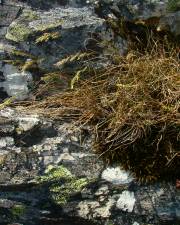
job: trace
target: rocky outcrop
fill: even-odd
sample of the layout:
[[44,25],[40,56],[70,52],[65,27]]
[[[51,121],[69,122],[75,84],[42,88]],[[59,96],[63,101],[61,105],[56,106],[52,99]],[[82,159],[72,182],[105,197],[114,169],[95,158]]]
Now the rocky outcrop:
[[[0,39],[1,59],[3,63],[1,67],[1,73],[5,83],[0,85],[4,89],[1,95],[6,96],[12,96],[16,95],[16,99],[22,100],[27,98],[31,88],[29,84],[29,77],[32,76],[35,80],[39,79],[43,73],[54,71],[65,71],[71,73],[82,66],[81,62],[68,64],[65,69],[54,66],[57,62],[68,56],[87,51],[94,52],[96,55],[93,62],[87,66],[99,68],[108,65],[109,61],[108,57],[115,53],[124,55],[127,51],[127,43],[124,36],[116,30],[112,29],[110,24],[106,23],[106,19],[123,20],[132,23],[130,29],[135,36],[143,33],[142,25],[144,26],[152,25],[159,32],[170,32],[177,37],[179,36],[179,7],[178,2],[173,0],[161,1],[128,1],[116,0],[112,1],[102,0],[96,1],[92,0],[88,1],[72,1],[68,0],[60,1],[56,0],[50,1],[19,1],[5,0],[0,7],[1,14],[0,23],[1,27],[0,32]],[[3,74],[7,66],[4,64],[11,64],[17,67],[18,72],[10,74],[7,76]],[[24,68],[28,71],[32,72],[32,68],[36,67],[36,72],[35,74],[28,74],[23,71]],[[10,81],[16,84],[15,90],[9,87]],[[16,51],[21,52],[18,56]],[[21,73],[24,78],[21,79]],[[39,69],[41,73],[37,72]]]
[[[38,68],[44,72],[62,70],[62,68],[56,68],[55,63],[70,55],[72,55],[86,51],[94,51],[98,54],[102,55],[103,51],[103,47],[99,44],[111,40],[116,44],[122,54],[126,42],[119,37],[115,39],[112,31],[107,28],[104,19],[98,17],[94,12],[93,8],[82,3],[78,5],[72,2],[68,2],[68,7],[63,7],[61,4],[51,8],[46,9],[34,8],[33,2],[37,5],[41,3],[34,1],[29,1],[28,4],[18,4],[21,9],[16,19],[8,25],[4,24],[2,32],[1,43],[2,55],[1,60],[3,60],[4,64],[12,64],[19,67],[23,73],[23,66],[36,64]],[[79,66],[76,64],[72,63],[64,70],[69,73],[71,73]],[[7,90],[6,85],[1,85],[10,97],[14,94]],[[21,98],[15,97],[18,99],[24,99],[27,97],[26,92]],[[25,78],[24,88],[29,88]],[[100,65],[104,65],[103,60],[99,59]],[[10,48],[6,49],[7,43],[11,44]],[[42,76],[36,72],[36,78]],[[21,95],[20,90],[16,95]],[[10,11],[6,8],[7,13]],[[7,81],[6,77],[3,78]],[[81,8],[77,7],[81,5]],[[97,60],[95,60],[95,61],[97,65]]]
[[[36,115],[19,115],[18,111],[10,109],[0,111],[1,118],[5,119],[1,122],[0,130],[1,134],[0,147],[1,148],[0,155],[1,162],[0,166],[1,172],[0,186],[1,190],[0,195],[0,224],[8,224],[17,223],[26,224],[60,224],[64,223],[75,224],[82,224],[86,221],[92,224],[113,224],[120,225],[125,224],[129,225],[136,224],[150,225],[159,224],[178,224],[180,221],[180,194],[173,183],[158,183],[151,185],[139,185],[133,177],[128,173],[122,170],[117,166],[107,167],[103,163],[92,150],[93,135],[90,131],[90,127],[79,128],[65,121],[57,123],[50,120],[46,120]],[[78,218],[76,222],[72,222],[73,218]]]
[[[23,224],[29,225],[50,224],[74,224],[139,225],[175,225],[180,223],[180,193],[173,182],[160,182],[150,185],[139,185],[132,175],[120,169],[119,165],[108,166],[103,163],[93,151],[93,134],[90,127],[85,126],[80,128],[68,120],[54,121],[29,112],[24,113],[10,108],[5,108],[0,111],[0,224],[4,225]],[[144,25],[152,24],[157,31],[167,31],[179,38],[179,1],[168,1],[106,0],[75,0],[50,1],[44,0],[28,0],[20,1],[6,0],[0,7],[0,102],[11,96],[10,102],[15,99],[21,101],[31,97],[31,93],[37,81],[39,82],[42,75],[51,72],[64,72],[67,76],[67,84],[70,78],[68,74],[78,69],[82,62],[68,64],[67,67],[57,67],[55,63],[70,55],[85,52],[95,52],[94,60],[87,66],[101,68],[109,63],[109,57],[114,51],[118,54],[125,54],[127,50],[127,40],[109,26],[106,20],[111,19],[117,21],[122,19],[135,25],[139,24]],[[0,105],[1,110],[7,104]],[[90,63],[87,59],[85,63]]]

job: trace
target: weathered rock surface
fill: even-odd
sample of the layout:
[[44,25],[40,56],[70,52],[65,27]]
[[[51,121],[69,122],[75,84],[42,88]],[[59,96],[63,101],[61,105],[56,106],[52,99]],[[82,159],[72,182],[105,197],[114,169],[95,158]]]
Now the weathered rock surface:
[[25,114],[20,116],[18,112],[11,109],[0,110],[0,116],[4,119],[1,123],[1,133],[3,136],[0,141],[0,157],[1,161],[0,168],[1,172],[0,187],[0,224],[14,223],[29,224],[76,224],[71,221],[72,218],[77,218],[77,224],[84,224],[88,221],[93,224],[109,224],[124,225],[138,224],[142,225],[157,224],[179,224],[180,220],[180,194],[173,183],[158,183],[151,185],[139,185],[131,175],[122,170],[118,167],[106,167],[101,160],[94,154],[92,148],[93,137],[88,126],[81,129],[67,122],[55,122],[41,118],[36,115],[29,115]]
[[[93,151],[93,135],[90,127],[79,128],[68,121],[59,122],[42,118],[38,115],[24,114],[9,108],[0,111],[0,224],[4,225],[11,224],[38,225],[43,224],[72,224],[139,225],[180,225],[180,193],[173,182],[161,182],[150,185],[139,185],[132,175],[122,170],[116,165],[109,167],[103,163]],[[106,56],[112,54],[111,49],[119,54],[124,54],[127,49],[127,42],[121,36],[116,34],[105,22],[106,18],[119,19],[123,18],[133,23],[154,22],[157,30],[171,32],[178,38],[180,34],[180,8],[178,1],[107,0],[61,0],[26,0],[22,1],[6,0],[0,6],[0,102],[9,96],[12,96],[19,100],[23,100],[29,97],[35,81],[40,79],[40,75],[53,70],[71,72],[79,65],[70,64],[65,68],[56,68],[54,64],[65,57],[82,51],[91,50],[98,52],[98,56],[95,60],[93,66],[103,66],[107,64]],[[31,64],[31,70],[26,69]]]
[[[106,0],[73,1],[69,0],[59,1],[58,0],[48,1],[43,0],[39,1],[19,1],[5,0],[0,7],[1,16],[0,17],[0,39],[1,59],[4,63],[0,67],[6,68],[6,64],[11,64],[22,70],[17,73],[8,74],[8,78],[3,74],[5,69],[1,69],[1,75],[5,82],[0,84],[2,99],[8,96],[16,95],[18,100],[26,99],[31,89],[31,85],[27,84],[27,80],[32,75],[23,72],[23,64],[34,66],[39,69],[44,71],[62,71],[71,72],[78,68],[79,64],[70,63],[66,68],[57,68],[55,65],[58,61],[70,55],[76,54],[80,52],[89,50],[98,52],[98,57],[96,56],[94,62],[89,65],[93,67],[101,67],[109,63],[107,57],[115,52],[118,54],[123,54],[127,52],[127,42],[118,34],[106,24],[105,19],[109,18],[118,19],[122,19],[137,24],[152,24],[152,22],[158,31],[169,31],[177,37],[179,36],[179,2],[168,0],[164,1],[158,0],[157,1],[117,0],[110,1]],[[40,79],[41,74],[37,73],[32,74],[33,78]],[[15,54],[16,50],[27,53],[24,56]],[[142,32],[141,29],[135,28],[135,32]],[[12,86],[12,81],[14,84],[14,89]],[[7,46],[10,46],[7,51]]]

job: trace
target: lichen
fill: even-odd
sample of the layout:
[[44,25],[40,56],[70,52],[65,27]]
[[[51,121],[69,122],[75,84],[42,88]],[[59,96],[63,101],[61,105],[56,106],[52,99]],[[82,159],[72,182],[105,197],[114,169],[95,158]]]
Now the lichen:
[[33,11],[28,9],[29,10],[25,9],[27,10],[24,10],[20,17],[15,21],[11,24],[6,35],[6,39],[8,39],[17,42],[25,41],[33,31],[32,29],[28,27],[28,23],[34,20],[40,19],[39,18],[36,12]]
[[47,169],[45,175],[40,178],[40,182],[49,182],[51,183],[49,187],[50,197],[52,200],[54,202],[59,205],[61,205],[65,204],[73,193],[77,193],[81,191],[88,183],[88,179],[86,178],[78,178],[73,175],[72,174],[68,169],[63,166],[60,166],[56,168],[51,168],[51,167]]
[[28,9],[25,9],[23,12],[22,17],[23,19],[29,22],[35,20],[39,19],[39,17],[36,12]]
[[17,42],[21,42],[27,40],[29,36],[32,32],[33,31],[24,24],[22,23],[13,22],[10,26],[6,35],[6,39],[11,40]]

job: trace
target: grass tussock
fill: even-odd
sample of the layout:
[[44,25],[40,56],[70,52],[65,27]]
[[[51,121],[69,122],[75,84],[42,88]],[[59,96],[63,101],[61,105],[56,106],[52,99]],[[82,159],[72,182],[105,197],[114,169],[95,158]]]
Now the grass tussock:
[[171,53],[167,53],[162,51],[153,51],[144,55],[133,52],[129,53],[126,57],[119,57],[117,64],[99,72],[90,79],[81,82],[75,89],[65,93],[57,94],[50,96],[43,101],[34,103],[32,107],[42,111],[46,115],[57,118],[65,116],[78,118],[78,122],[82,124],[87,123],[93,124],[96,135],[95,146],[96,152],[109,164],[116,162],[125,169],[131,171],[137,178],[141,182],[150,182],[160,178],[171,176],[179,177],[180,155],[180,62],[175,51]]

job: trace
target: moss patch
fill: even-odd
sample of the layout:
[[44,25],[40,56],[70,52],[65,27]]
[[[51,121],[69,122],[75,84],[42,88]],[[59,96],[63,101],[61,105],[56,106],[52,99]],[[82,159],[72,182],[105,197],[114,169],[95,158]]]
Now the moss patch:
[[62,205],[66,203],[72,194],[80,192],[88,183],[88,179],[86,178],[78,178],[71,174],[71,173],[68,169],[63,166],[60,166],[56,168],[51,168],[46,171],[45,175],[40,178],[40,182],[51,182],[53,183],[49,186],[50,196],[53,202],[54,202],[59,205]]

